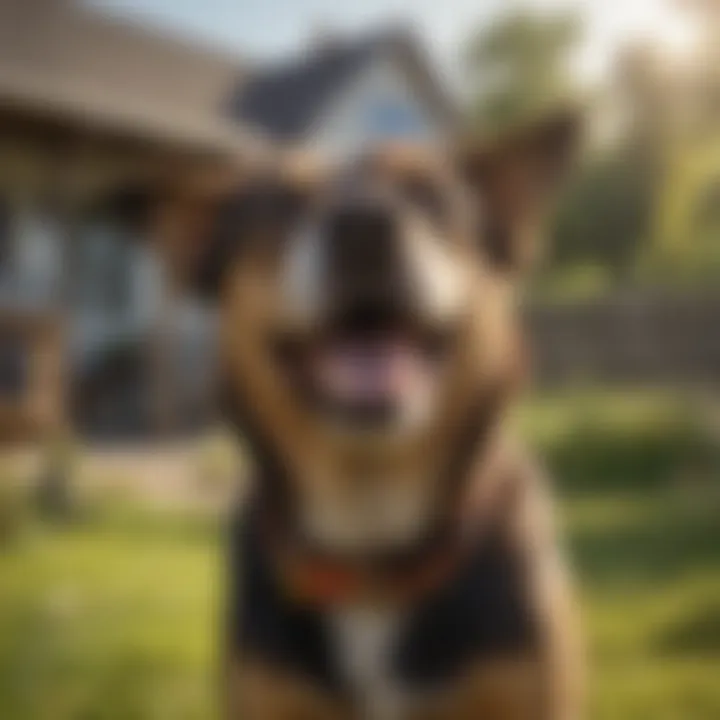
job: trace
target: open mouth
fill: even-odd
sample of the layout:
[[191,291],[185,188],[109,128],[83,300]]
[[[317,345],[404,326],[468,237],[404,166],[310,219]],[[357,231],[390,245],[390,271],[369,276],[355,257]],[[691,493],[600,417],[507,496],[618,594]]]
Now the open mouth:
[[283,368],[313,407],[339,420],[359,424],[374,425],[417,418],[431,405],[454,333],[450,327],[441,328],[425,326],[416,319],[393,317],[384,313],[363,313],[344,314],[336,321],[303,338],[284,338],[280,345]]

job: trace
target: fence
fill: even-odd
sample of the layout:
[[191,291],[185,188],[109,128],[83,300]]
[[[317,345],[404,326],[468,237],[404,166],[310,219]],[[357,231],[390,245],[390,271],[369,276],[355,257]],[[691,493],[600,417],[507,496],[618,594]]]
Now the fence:
[[540,384],[555,385],[586,381],[596,383],[712,383],[720,381],[720,296],[635,294],[572,305],[535,305],[526,310],[535,377]]

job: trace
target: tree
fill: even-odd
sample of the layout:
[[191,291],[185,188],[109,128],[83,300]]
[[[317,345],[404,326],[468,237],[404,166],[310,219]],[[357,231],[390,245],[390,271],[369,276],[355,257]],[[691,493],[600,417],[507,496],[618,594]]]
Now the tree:
[[525,11],[519,11],[504,17],[471,38],[464,53],[471,89],[470,107],[468,117],[472,128],[484,132],[494,132],[516,124],[520,124],[543,112],[547,108],[575,94],[571,68],[571,54],[579,37],[580,24],[575,14],[549,15],[535,14]]

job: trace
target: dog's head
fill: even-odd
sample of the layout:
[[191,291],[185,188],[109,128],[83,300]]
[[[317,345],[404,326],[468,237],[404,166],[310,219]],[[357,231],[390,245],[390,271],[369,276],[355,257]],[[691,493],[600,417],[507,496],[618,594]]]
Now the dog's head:
[[568,162],[576,135],[575,119],[563,115],[486,150],[464,150],[455,158],[405,147],[380,149],[342,168],[315,169],[302,175],[277,169],[251,173],[215,203],[197,245],[203,252],[195,271],[196,286],[219,301],[225,391],[233,399],[242,397],[244,412],[259,431],[292,462],[316,462],[333,447],[357,450],[408,449],[432,454],[435,443],[460,422],[484,389],[504,380],[517,359],[514,285],[534,253],[543,211]]

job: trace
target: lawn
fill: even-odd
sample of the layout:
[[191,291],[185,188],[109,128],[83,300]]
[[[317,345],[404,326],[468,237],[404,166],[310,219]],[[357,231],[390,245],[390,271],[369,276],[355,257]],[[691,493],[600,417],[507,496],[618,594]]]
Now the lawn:
[[[591,718],[599,720],[716,720],[720,715],[720,483],[717,446],[695,410],[672,398],[605,394],[556,397],[532,402],[519,419],[560,478],[561,516],[580,583],[591,660]],[[221,568],[220,530],[208,519],[136,511],[107,513],[60,528],[31,523],[20,537],[0,550],[0,716],[5,720],[183,720],[217,717],[214,707]]]
[[59,529],[38,528],[0,554],[0,716],[5,720],[113,720],[170,719],[187,720],[213,717],[215,647],[219,624],[216,619],[219,578],[217,533],[200,521],[189,522],[163,516],[159,517],[105,518],[102,523]]

